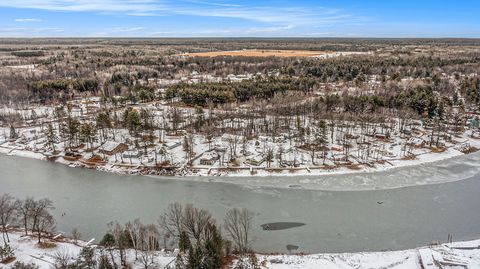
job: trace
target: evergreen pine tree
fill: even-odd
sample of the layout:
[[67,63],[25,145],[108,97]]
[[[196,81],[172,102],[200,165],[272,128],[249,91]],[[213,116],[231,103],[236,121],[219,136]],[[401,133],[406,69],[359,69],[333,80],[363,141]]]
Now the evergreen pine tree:
[[191,245],[190,239],[185,231],[183,231],[180,233],[179,244],[179,248],[181,252],[185,252],[190,249]]
[[17,134],[15,129],[11,124],[10,129],[10,139],[16,139],[18,138],[18,134]]
[[188,263],[186,267],[188,269],[197,269],[202,268],[202,263],[203,255],[201,247],[201,245],[197,245],[196,247],[191,246],[188,252]]
[[176,258],[175,264],[175,268],[178,269],[184,269],[186,268],[184,260],[184,255],[183,255],[180,253],[179,253]]
[[216,226],[216,225],[212,224],[207,228],[210,236],[206,240],[204,244],[204,251],[203,255],[204,257],[202,263],[202,268],[209,269],[215,269],[221,267],[221,262],[223,255],[223,240],[221,235]]
[[102,255],[99,262],[98,269],[114,269],[114,267],[107,257],[108,256]]
[[47,144],[51,147],[52,151],[55,151],[55,143],[56,143],[58,138],[52,125],[53,124],[49,124],[47,128],[46,134]]
[[77,269],[86,269],[95,268],[97,263],[95,257],[95,252],[93,248],[86,246],[87,247],[83,247],[77,259],[76,266]]

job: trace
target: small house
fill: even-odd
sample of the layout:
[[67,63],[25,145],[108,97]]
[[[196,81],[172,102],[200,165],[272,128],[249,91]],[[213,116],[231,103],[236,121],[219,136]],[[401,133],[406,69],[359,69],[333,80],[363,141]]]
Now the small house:
[[127,150],[129,151],[125,151],[122,155],[123,158],[139,158],[143,155],[142,151],[138,150]]
[[375,134],[375,138],[379,140],[386,140],[388,138],[387,134],[380,133],[376,133],[378,134]]
[[128,145],[127,145],[123,143],[119,143],[111,141],[106,141],[102,146],[100,150],[100,152],[105,153],[103,154],[109,155],[111,156],[119,153],[123,153],[129,149]]
[[182,145],[182,142],[180,141],[169,141],[171,142],[167,142],[166,145],[167,149],[171,150],[178,147]]
[[258,155],[250,157],[246,161],[246,163],[254,166],[259,166],[264,162],[264,158],[262,156]]
[[206,165],[210,166],[214,164],[220,157],[216,152],[212,151],[210,152],[208,152],[204,153],[200,159],[200,165]]
[[[281,165],[285,167],[297,167],[303,163],[297,154],[295,154],[291,151],[287,151],[289,152],[284,153],[282,157]],[[279,156],[278,157],[279,159]]]

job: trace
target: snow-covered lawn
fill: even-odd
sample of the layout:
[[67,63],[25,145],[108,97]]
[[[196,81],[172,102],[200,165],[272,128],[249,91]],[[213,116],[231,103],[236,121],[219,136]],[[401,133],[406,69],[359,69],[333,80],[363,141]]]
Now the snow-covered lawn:
[[[464,268],[473,269],[480,268],[480,240],[458,242],[401,251],[374,252],[328,254],[296,255],[268,255],[256,254],[260,268],[279,269],[315,269],[319,268],[326,269],[358,269],[362,268],[379,269],[385,269],[389,268],[404,269]],[[69,239],[63,239],[62,242],[55,241],[55,247],[49,248],[39,248],[36,239],[24,236],[20,233],[10,233],[11,245],[15,250],[15,261],[37,264],[41,269],[50,269],[55,260],[55,254],[59,252],[68,253],[73,257],[79,253],[84,242],[78,242],[77,246]],[[176,253],[159,252],[155,253],[156,268],[163,268],[175,259]],[[133,251],[128,251],[127,260],[133,269],[143,268],[140,261],[135,261]],[[10,269],[14,262],[0,265],[0,268]],[[239,261],[234,260],[232,267]],[[433,261],[433,265],[428,263]]]
[[[53,264],[55,263],[55,257],[57,253],[67,254],[74,259],[80,252],[82,248],[86,243],[82,241],[78,241],[75,245],[71,239],[64,239],[57,241],[50,241],[46,239],[42,241],[46,241],[53,242],[55,246],[51,248],[40,248],[37,243],[37,239],[16,232],[9,234],[11,242],[10,244],[15,251],[15,260],[8,264],[0,264],[0,269],[9,269],[15,262],[19,261],[25,263],[38,265],[42,269],[51,269]],[[163,268],[168,264],[170,264],[176,257],[176,252],[169,253],[158,251],[155,255],[154,259],[158,268]],[[133,249],[127,252],[127,262],[132,265],[132,269],[139,269],[144,268],[140,261],[140,260],[135,261]],[[3,240],[0,244],[3,246]],[[93,244],[92,247],[96,247]]]
[[[377,269],[422,269],[461,268],[475,269],[480,268],[480,240],[453,243],[400,251],[357,253],[329,254],[297,255],[257,255],[257,259],[262,266],[261,268],[280,269],[358,269],[362,268]],[[433,261],[433,264],[429,264],[428,261]]]

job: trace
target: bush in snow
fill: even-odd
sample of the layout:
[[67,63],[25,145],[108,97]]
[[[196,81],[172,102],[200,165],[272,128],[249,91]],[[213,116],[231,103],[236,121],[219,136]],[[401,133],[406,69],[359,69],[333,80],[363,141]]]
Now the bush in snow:
[[14,250],[9,244],[5,244],[2,248],[0,245],[0,262],[3,262],[8,260],[14,257]]
[[39,267],[33,264],[28,264],[20,262],[16,262],[11,269],[38,269]]

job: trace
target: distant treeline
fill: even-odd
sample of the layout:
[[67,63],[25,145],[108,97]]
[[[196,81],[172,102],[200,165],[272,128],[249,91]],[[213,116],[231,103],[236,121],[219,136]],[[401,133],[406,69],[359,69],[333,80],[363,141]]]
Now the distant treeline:
[[289,73],[297,73],[301,75],[318,77],[322,82],[341,81],[351,81],[361,74],[372,75],[390,75],[393,79],[403,77],[424,78],[433,76],[435,68],[461,65],[474,64],[480,62],[480,55],[462,55],[462,57],[457,56],[449,58],[429,57],[391,57],[387,58],[381,57],[354,57],[346,59],[342,58],[323,60],[325,61],[308,61],[301,64],[289,66],[294,69]]
[[32,51],[15,51],[11,52],[12,54],[13,55],[19,57],[38,57],[43,56],[45,55],[43,51],[39,50],[34,50]]
[[431,86],[416,86],[400,92],[391,93],[384,95],[379,94],[355,96],[349,95],[326,95],[319,100],[324,103],[326,110],[334,110],[337,108],[342,108],[342,110],[353,114],[370,113],[378,112],[379,108],[397,109],[406,108],[410,108],[418,114],[428,117],[439,116],[443,113],[443,106],[447,105],[452,106],[452,101],[448,98],[440,98],[433,90]]

